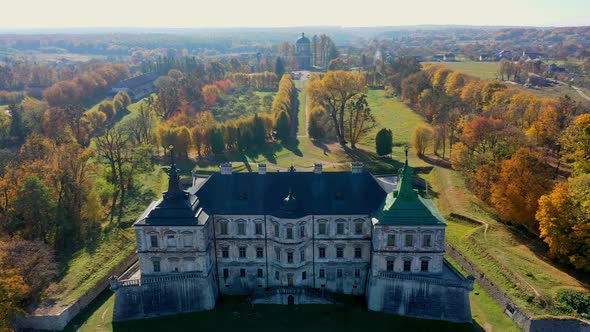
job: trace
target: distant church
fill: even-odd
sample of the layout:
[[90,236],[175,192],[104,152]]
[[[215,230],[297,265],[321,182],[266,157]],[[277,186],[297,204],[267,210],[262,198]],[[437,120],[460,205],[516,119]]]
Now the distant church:
[[295,45],[295,51],[294,56],[299,68],[299,70],[303,70],[310,69],[312,65],[312,56],[313,58],[311,44],[310,40],[306,37],[303,32],[300,37],[296,40]]
[[[111,277],[111,289],[116,292],[114,320],[135,319],[160,315],[213,309],[218,298],[225,295],[249,295],[251,303],[300,304],[334,302],[330,294],[365,296],[369,310],[423,318],[471,323],[469,293],[473,288],[473,277],[465,278],[444,259],[446,223],[431,200],[413,187],[412,171],[406,158],[405,165],[398,176],[379,177],[363,170],[362,163],[353,163],[349,172],[322,172],[322,164],[315,164],[313,172],[267,172],[264,164],[259,165],[258,172],[233,173],[231,163],[222,164],[220,172],[207,176],[193,174],[192,188],[182,190],[177,167],[172,159],[169,171],[169,186],[161,199],[152,203],[134,224],[141,276],[137,279],[123,280]],[[299,50],[303,55],[310,50],[303,38]],[[309,65],[309,58],[301,57],[302,65]]]

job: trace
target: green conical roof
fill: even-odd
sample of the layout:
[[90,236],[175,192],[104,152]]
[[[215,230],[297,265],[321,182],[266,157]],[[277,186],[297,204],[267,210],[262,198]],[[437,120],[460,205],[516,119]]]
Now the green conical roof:
[[431,200],[423,197],[413,188],[412,173],[412,168],[408,166],[407,158],[405,165],[400,175],[397,190],[389,193],[380,209],[377,212],[375,217],[379,220],[379,224],[392,225],[445,225],[444,220]]

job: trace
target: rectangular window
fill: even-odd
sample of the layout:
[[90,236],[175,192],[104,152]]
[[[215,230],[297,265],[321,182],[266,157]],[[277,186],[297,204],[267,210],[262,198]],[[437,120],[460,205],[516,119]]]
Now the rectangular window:
[[238,224],[238,235],[245,235],[245,223],[241,222],[239,223]]
[[302,280],[306,280],[307,279],[306,272],[307,271],[303,271],[302,274]]
[[275,247],[275,250],[276,260],[279,261],[281,260],[280,249],[281,248]]
[[222,247],[222,258],[229,258],[229,247]]
[[263,248],[261,247],[257,247],[256,250],[256,257],[258,258],[262,258],[264,257],[263,252]]
[[393,271],[394,269],[394,261],[392,260],[388,260],[387,263],[387,271]]
[[305,226],[301,225],[303,226],[300,226],[300,235],[299,233],[300,238],[304,238],[305,236]]
[[339,235],[343,235],[344,233],[344,223],[337,223],[337,234]]
[[176,240],[174,235],[168,235],[167,238],[167,247],[171,248],[172,247],[176,247]]
[[406,247],[410,247],[413,246],[413,235],[411,234],[406,234],[405,237],[405,243],[404,243]]
[[183,242],[183,246],[186,247],[192,247],[192,233],[186,233],[182,235]]
[[259,268],[257,270],[257,277],[259,278],[263,278],[263,269]]
[[287,230],[286,238],[289,239],[293,239],[293,229],[292,227],[288,227]]
[[403,270],[407,272],[407,271],[411,271],[411,260],[404,260],[404,265]]
[[292,264],[293,262],[293,252],[287,252],[287,263]]
[[228,279],[229,277],[229,270],[226,268],[224,268],[223,271],[223,277],[224,279]]
[[255,234],[258,235],[262,235],[262,224],[260,223],[256,223],[255,226]]
[[155,273],[160,272],[160,261],[153,261],[153,270]]
[[338,278],[342,278],[343,276],[343,270],[341,269],[337,269],[336,272],[336,277]]
[[387,246],[395,246],[395,235],[393,234],[389,234],[387,237]]
[[246,247],[239,247],[239,258],[246,258]]
[[363,224],[361,222],[357,222],[356,224],[355,222],[355,234],[357,235],[361,235],[363,232]]
[[356,247],[355,250],[355,258],[362,258],[362,248],[358,247]]
[[305,250],[301,250],[300,253],[300,260],[301,262],[305,262],[306,259],[305,254]]
[[431,234],[425,234],[423,237],[423,247],[431,247]]
[[228,226],[227,222],[224,222],[220,224],[220,234],[223,235],[227,235],[228,233]]
[[240,269],[240,277],[242,278],[246,277],[246,269]]
[[318,231],[319,235],[326,235],[327,231],[327,227],[326,223],[321,223],[320,222]]
[[319,250],[319,258],[325,258],[326,248],[322,247],[318,248]]
[[325,278],[325,271],[324,269],[320,269],[319,272],[319,278],[323,278],[321,279]]
[[275,279],[278,280],[280,279],[280,276],[279,271],[275,271]]
[[424,272],[428,272],[429,262],[428,260],[422,260],[421,263],[421,271]]
[[360,278],[361,270],[359,269],[355,269],[354,273],[354,277],[356,278]]
[[336,248],[336,257],[339,258],[343,258],[343,256],[344,248],[340,247]]
[[276,224],[274,226],[274,232],[275,237],[280,237],[279,230],[279,226],[280,225]]
[[150,238],[150,243],[152,248],[157,248],[158,246],[158,239],[157,235],[151,235]]

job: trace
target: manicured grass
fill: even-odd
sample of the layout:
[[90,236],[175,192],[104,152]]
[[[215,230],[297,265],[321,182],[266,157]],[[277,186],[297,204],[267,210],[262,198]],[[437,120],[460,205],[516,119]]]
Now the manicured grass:
[[305,89],[307,81],[295,80],[295,85],[298,90],[298,114],[297,118],[298,124],[298,129],[297,136],[306,136],[308,135],[306,127],[306,104]]
[[250,305],[245,298],[235,297],[225,297],[219,301],[216,310],[117,323],[111,323],[114,300],[113,294],[108,291],[100,297],[97,303],[84,312],[64,330],[69,331],[146,331],[193,330],[197,327],[203,331],[284,331],[361,331],[369,328],[376,331],[401,330],[406,331],[482,331],[482,324],[459,324],[439,321],[425,320],[367,311],[362,298],[345,298],[343,305],[304,305],[291,307],[282,305]]
[[483,79],[496,79],[499,66],[499,62],[489,62],[467,61],[460,61],[458,62],[429,62],[431,63],[445,66],[451,69],[463,72],[469,75]]

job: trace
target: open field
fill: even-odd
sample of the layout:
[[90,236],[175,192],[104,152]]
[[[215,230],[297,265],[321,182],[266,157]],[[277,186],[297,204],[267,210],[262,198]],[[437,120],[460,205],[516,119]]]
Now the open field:
[[497,79],[498,62],[489,62],[467,61],[460,61],[458,62],[425,62],[440,65],[442,65],[454,70],[463,72],[469,75],[483,79]]
[[[250,305],[245,298],[237,297],[226,297],[219,301],[216,310],[117,323],[111,321],[114,301],[114,297],[110,291],[106,291],[99,299],[90,310],[84,312],[64,330],[69,331],[109,331],[166,331],[173,325],[175,329],[190,330],[199,329],[205,331],[278,331],[340,331],[360,331],[369,327],[377,331],[384,331],[398,328],[405,331],[483,331],[483,327],[478,324],[461,324],[412,318],[367,311],[362,298],[342,297],[343,305],[304,305],[291,307],[282,305]],[[507,329],[497,331],[513,331]]]

